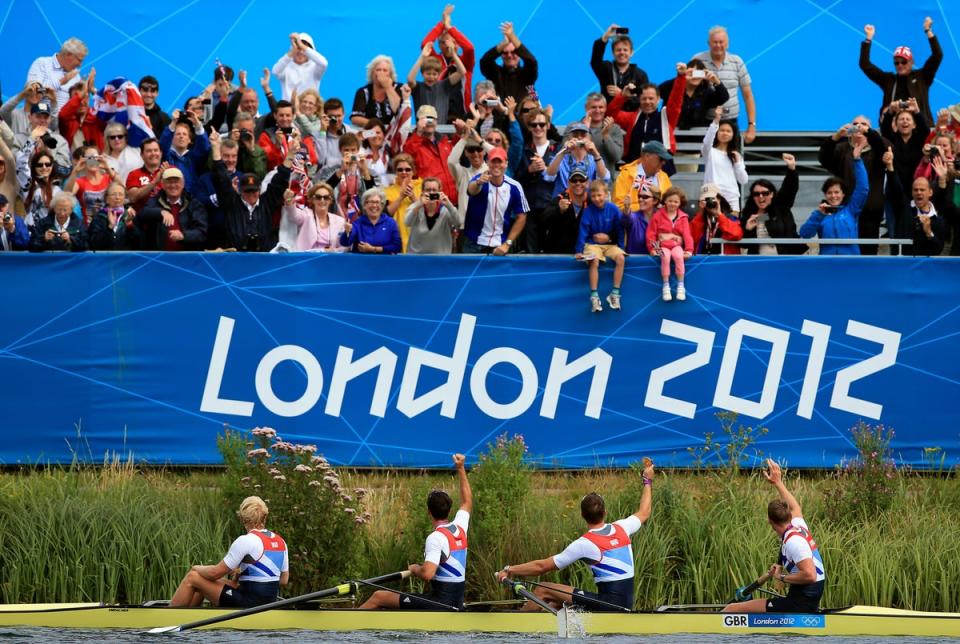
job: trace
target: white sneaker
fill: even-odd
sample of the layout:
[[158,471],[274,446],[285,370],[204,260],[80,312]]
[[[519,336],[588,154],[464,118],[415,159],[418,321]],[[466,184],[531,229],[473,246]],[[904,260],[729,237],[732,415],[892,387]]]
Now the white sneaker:
[[591,308],[591,312],[602,312],[602,305],[599,296],[591,296],[590,298]]
[[611,309],[616,310],[620,310],[621,308],[620,300],[621,298],[619,294],[610,293],[606,298],[606,300]]
[[684,285],[678,285],[676,292],[676,299],[679,301],[685,301],[686,297],[686,293]]
[[664,285],[662,291],[662,299],[664,302],[668,302],[672,300],[671,290],[669,285]]

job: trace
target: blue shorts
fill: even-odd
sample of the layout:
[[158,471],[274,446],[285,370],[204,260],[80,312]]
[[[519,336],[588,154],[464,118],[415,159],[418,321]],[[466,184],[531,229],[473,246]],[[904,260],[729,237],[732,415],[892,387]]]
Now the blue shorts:
[[608,607],[589,600],[596,599],[632,611],[634,607],[634,579],[630,578],[618,581],[601,583],[597,584],[598,592],[592,592],[574,588],[573,593],[573,604],[594,612],[616,612],[616,608]]
[[417,593],[405,593],[399,597],[399,608],[410,610],[443,610],[442,606],[437,606],[438,603],[460,609],[463,608],[464,591],[465,583],[438,582],[434,581],[431,585],[430,592],[421,594]]
[[218,607],[243,608],[249,608],[277,601],[278,597],[278,583],[258,583],[241,583],[237,589],[225,584],[222,590],[218,602]]

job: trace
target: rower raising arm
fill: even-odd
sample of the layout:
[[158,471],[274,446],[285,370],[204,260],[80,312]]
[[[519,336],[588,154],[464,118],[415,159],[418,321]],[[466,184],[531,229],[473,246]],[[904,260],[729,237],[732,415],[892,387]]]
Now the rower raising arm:
[[768,457],[767,462],[767,469],[762,471],[763,475],[769,483],[775,487],[778,492],[780,499],[786,503],[793,518],[802,518],[802,509],[798,501],[786,487],[782,480],[782,473],[781,468],[778,463]]

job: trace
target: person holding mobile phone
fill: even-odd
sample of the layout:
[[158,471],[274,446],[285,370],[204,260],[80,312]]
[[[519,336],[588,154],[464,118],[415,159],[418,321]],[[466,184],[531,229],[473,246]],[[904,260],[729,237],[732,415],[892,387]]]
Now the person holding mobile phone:
[[[599,83],[600,91],[608,103],[621,94],[624,87],[631,83],[638,87],[650,82],[647,73],[631,61],[633,54],[633,43],[629,35],[629,29],[616,24],[611,24],[601,37],[594,41],[591,54],[590,65]],[[603,56],[608,42],[610,42],[613,55],[613,61],[604,60]]]
[[[728,90],[728,100],[719,109],[723,110],[723,119],[739,120],[741,106],[738,92],[743,95],[743,102],[747,117],[747,126],[743,138],[746,144],[752,143],[756,136],[757,120],[757,110],[750,77],[746,64],[741,57],[729,52],[729,36],[725,27],[717,25],[711,28],[708,33],[708,50],[697,54],[695,58],[703,62],[707,70],[714,73]],[[714,114],[711,112],[708,117],[712,118]]]

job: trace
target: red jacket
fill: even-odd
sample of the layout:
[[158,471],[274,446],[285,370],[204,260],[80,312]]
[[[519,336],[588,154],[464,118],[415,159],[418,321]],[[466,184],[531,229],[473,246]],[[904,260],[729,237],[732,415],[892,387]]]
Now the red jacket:
[[653,214],[647,228],[646,235],[648,252],[656,252],[662,244],[665,249],[678,245],[676,241],[668,242],[660,242],[659,233],[673,233],[681,236],[683,240],[682,245],[685,252],[694,252],[693,244],[688,217],[685,212],[679,211],[675,220],[671,221],[664,207],[660,208]]
[[[663,143],[672,153],[676,153],[676,142],[674,134],[681,112],[686,83],[686,75],[678,75],[664,107],[660,109],[661,127],[663,134]],[[630,149],[631,136],[640,114],[638,111],[626,111],[622,109],[626,99],[622,93],[610,102],[606,112],[625,132],[623,148],[625,152]]]
[[103,134],[107,123],[98,119],[95,112],[89,107],[85,94],[76,94],[61,108],[58,114],[58,121],[60,133],[67,142],[71,150],[75,148],[74,138],[78,131],[82,131],[83,141],[88,141],[93,143],[103,152],[105,142]]
[[[716,221],[716,228],[712,230],[707,238],[703,239],[706,222],[702,211],[698,211],[689,223],[690,234],[694,242],[693,254],[702,254],[706,245],[710,239],[719,237],[727,241],[739,241],[744,237],[741,225],[738,221],[721,214]],[[740,255],[740,248],[735,244],[723,244],[723,255]]]
[[447,160],[455,143],[445,136],[439,138],[439,143],[435,143],[414,132],[407,139],[402,149],[414,158],[416,175],[421,178],[435,177],[440,179],[443,191],[453,204],[457,204],[458,189],[447,165]]
[[[449,33],[462,50],[461,61],[467,71],[463,80],[463,94],[464,105],[467,109],[471,101],[472,81],[472,74],[475,64],[475,50],[470,40],[454,27],[450,27]],[[441,20],[424,38],[421,44],[421,50],[428,44],[432,45],[439,37],[446,28]],[[443,67],[440,78],[445,79],[450,65],[442,55],[431,48],[430,56],[439,59]]]
[[[268,170],[272,170],[283,162],[286,157],[287,149],[285,141],[277,141],[275,130],[271,129],[263,131],[257,141],[257,145],[265,151],[267,162]],[[306,147],[312,165],[316,166],[317,160],[316,153],[312,138],[309,135],[302,138],[302,145]]]

